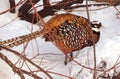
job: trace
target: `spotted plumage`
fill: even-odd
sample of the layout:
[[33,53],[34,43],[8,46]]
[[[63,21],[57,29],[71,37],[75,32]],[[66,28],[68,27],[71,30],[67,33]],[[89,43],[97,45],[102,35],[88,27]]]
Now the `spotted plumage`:
[[[100,34],[99,29],[101,27],[101,23],[96,21],[91,22],[87,21],[89,20],[83,17],[79,16],[78,16],[71,14],[61,14],[57,15],[50,19],[44,26],[44,27],[41,31],[37,31],[33,33],[26,35],[18,37],[3,41],[0,41],[0,45],[7,46],[5,47],[11,48],[15,46],[17,46],[27,41],[29,41],[35,38],[40,37],[45,38],[45,41],[49,41],[54,43],[65,55],[70,54],[74,51],[77,51],[87,46],[89,46],[93,45],[93,41],[94,40],[94,42],[97,43],[99,39]],[[93,39],[92,40],[92,35],[93,37],[95,39]]]

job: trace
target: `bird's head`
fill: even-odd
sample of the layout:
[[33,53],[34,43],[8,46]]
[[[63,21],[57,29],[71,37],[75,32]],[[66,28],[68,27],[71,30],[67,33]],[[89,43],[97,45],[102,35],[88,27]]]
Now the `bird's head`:
[[100,29],[102,26],[101,22],[96,21],[92,21],[91,24],[92,30],[96,32],[100,32]]

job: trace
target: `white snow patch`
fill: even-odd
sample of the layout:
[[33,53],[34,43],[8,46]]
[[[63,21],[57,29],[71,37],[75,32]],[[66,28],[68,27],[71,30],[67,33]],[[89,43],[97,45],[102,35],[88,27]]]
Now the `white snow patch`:
[[[120,33],[119,28],[120,22],[116,15],[117,11],[112,7],[109,7],[104,9],[94,11],[90,11],[90,17],[92,21],[95,20],[100,21],[104,26],[105,27],[101,29],[101,34],[99,42],[96,45],[97,63],[97,67],[103,59],[107,64],[106,69],[108,69],[114,65],[120,55]],[[92,79],[93,73],[87,69],[83,68],[72,61],[70,62],[65,66],[64,63],[64,56],[60,50],[50,42],[45,42],[44,39],[38,38],[36,39],[38,43],[37,45],[35,40],[34,40],[30,42],[26,50],[27,55],[29,56],[26,56],[32,58],[30,57],[37,55],[35,54],[40,53],[41,55],[41,57],[35,60],[39,62],[44,58],[44,60],[42,61],[47,62],[40,65],[43,67],[45,67],[45,69],[50,69],[50,71],[51,71],[69,76],[70,76],[76,79]],[[0,16],[0,26],[2,26],[7,23],[10,22],[10,23],[0,29],[0,40],[4,40],[10,38],[23,35],[30,33],[32,29],[35,31],[39,29],[36,24],[34,26],[30,23],[17,19],[15,21],[11,22],[10,21],[14,19],[16,16],[16,14],[12,14],[8,12],[8,13],[1,15]],[[78,52],[74,52],[75,60],[84,65],[88,67],[92,67],[93,69],[93,48],[91,47],[87,47]],[[0,60],[0,69],[0,75],[1,79],[15,79],[19,78],[19,76],[14,74],[11,70],[4,62]],[[5,0],[4,1],[2,0],[1,3],[0,2],[2,9],[1,7],[0,12],[9,8],[9,2],[8,2]],[[78,15],[85,17],[87,17],[85,11],[76,11],[70,13]],[[23,51],[23,45],[21,45],[17,47],[12,48],[15,50],[18,51]],[[14,57],[8,52],[4,51],[0,51],[3,52],[15,62]],[[51,74],[53,78],[58,79],[65,79],[67,78],[56,75]],[[98,7],[96,6],[92,6],[88,9],[95,9],[100,8],[105,6]],[[47,78],[45,75],[40,73],[39,75],[43,77],[43,79]],[[78,10],[85,10],[85,8],[78,8],[80,9],[75,9]],[[47,16],[44,20],[48,20],[48,18]],[[28,78],[26,79],[32,79],[30,78],[26,77]],[[119,8],[120,8],[120,6],[116,7]],[[48,17],[50,18],[52,17],[50,16]],[[117,61],[120,62],[120,60]],[[113,72],[112,70],[111,73]],[[88,60],[89,58],[89,62]]]

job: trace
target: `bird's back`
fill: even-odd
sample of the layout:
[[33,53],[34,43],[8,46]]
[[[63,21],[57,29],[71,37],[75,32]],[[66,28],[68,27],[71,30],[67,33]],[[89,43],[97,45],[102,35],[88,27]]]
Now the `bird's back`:
[[90,24],[87,19],[83,17],[70,14],[59,14],[61,15],[57,15],[51,19],[47,22],[44,28],[44,30],[47,30],[47,33],[43,36],[46,40],[47,41],[51,41],[65,54],[71,53],[71,52],[79,50],[87,46],[89,46],[88,41],[90,42],[92,37],[91,32],[92,31],[90,27]]

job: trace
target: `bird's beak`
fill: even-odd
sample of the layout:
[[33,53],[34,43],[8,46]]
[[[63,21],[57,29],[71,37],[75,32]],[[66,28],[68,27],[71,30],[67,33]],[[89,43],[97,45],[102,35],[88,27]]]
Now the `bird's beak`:
[[102,30],[100,29],[105,29],[105,26],[103,25],[98,29]]

